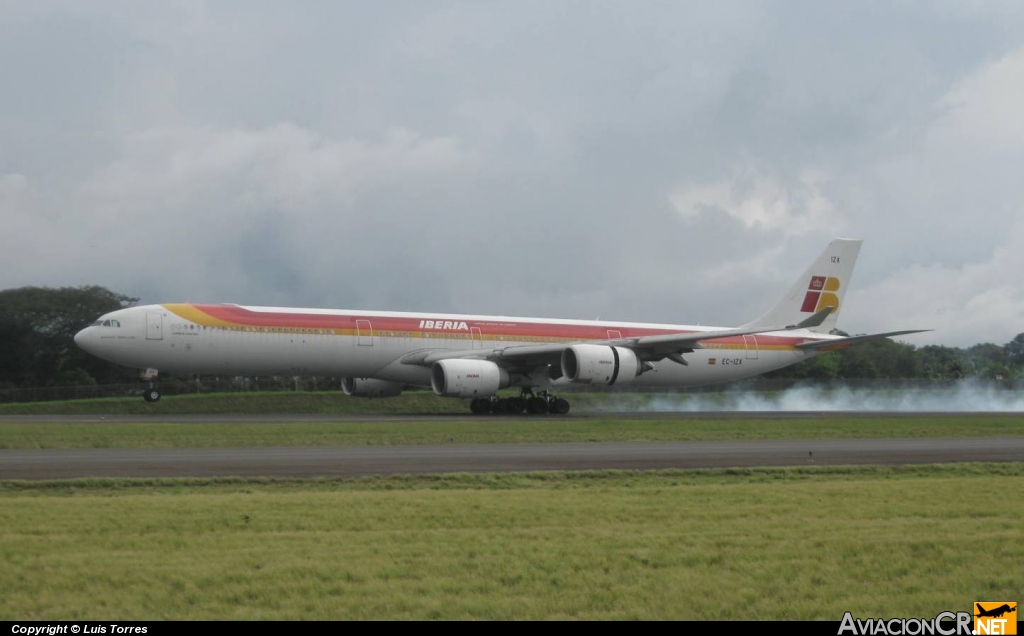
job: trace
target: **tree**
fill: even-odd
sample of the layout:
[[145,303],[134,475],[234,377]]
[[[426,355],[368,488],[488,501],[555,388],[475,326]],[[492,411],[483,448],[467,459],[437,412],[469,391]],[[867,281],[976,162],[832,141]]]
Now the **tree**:
[[808,362],[805,368],[806,372],[805,378],[816,380],[833,380],[838,376],[840,365],[840,355],[835,352],[829,352],[819,356]]
[[106,382],[128,381],[133,378],[130,372],[83,352],[74,345],[73,339],[75,334],[103,314],[130,306],[138,299],[97,286],[55,288],[25,287],[0,291],[0,381],[20,386],[47,386],[59,383],[82,384],[94,379]]
[[843,350],[840,358],[839,375],[845,379],[873,379],[881,377],[872,355],[872,351],[865,347],[856,346]]
[[1005,362],[1011,366],[1020,367],[1024,367],[1024,333],[1019,333],[1008,343],[1004,347]]
[[915,346],[884,338],[865,342],[841,351],[841,359],[840,367],[843,378],[914,378],[920,376],[920,362]]
[[35,350],[36,335],[30,323],[25,320],[20,320],[0,312],[0,388],[10,388],[25,385],[26,380],[33,375],[35,362],[33,354]]
[[990,343],[981,343],[969,347],[965,353],[971,376],[986,378],[1008,377],[1009,371],[1005,363],[1005,353],[1003,347]]
[[965,353],[960,349],[937,345],[928,345],[919,350],[922,377],[934,380],[948,380],[961,379],[967,375],[965,371],[967,367]]

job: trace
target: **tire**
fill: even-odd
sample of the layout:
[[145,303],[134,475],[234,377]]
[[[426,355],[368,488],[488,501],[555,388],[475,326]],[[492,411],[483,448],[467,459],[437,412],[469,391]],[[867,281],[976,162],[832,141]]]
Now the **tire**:
[[150,403],[154,403],[160,400],[161,394],[158,390],[154,389],[148,389],[143,395],[145,401]]
[[570,410],[570,404],[567,399],[561,398],[556,398],[551,404],[550,408],[552,413],[560,415],[566,415]]
[[528,400],[527,409],[529,413],[535,415],[544,414],[548,412],[548,404],[543,398],[537,397],[533,397]]

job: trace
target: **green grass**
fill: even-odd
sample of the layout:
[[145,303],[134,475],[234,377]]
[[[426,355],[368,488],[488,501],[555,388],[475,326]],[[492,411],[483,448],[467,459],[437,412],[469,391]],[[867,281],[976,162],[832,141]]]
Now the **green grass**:
[[[967,610],[974,599],[1016,599],[1024,585],[1018,566],[1024,556],[1024,509],[1016,503],[1024,487],[1024,462],[896,467],[818,467],[640,472],[572,472],[374,477],[359,479],[94,479],[59,481],[0,481],[0,620],[167,619],[839,619],[846,610],[859,617],[932,616],[943,610]],[[996,415],[801,417],[781,419],[619,419],[612,415],[583,418],[458,418],[403,422],[293,422],[189,423],[147,422],[143,414],[305,413],[462,413],[463,404],[420,393],[374,402],[325,393],[169,397],[153,406],[136,399],[0,406],[0,413],[141,414],[136,422],[0,422],[0,448],[199,447],[886,437],[964,437],[1024,434],[1024,417]],[[574,396],[576,410],[607,408],[609,397]]]
[[[428,390],[405,391],[401,396],[383,399],[369,399],[345,396],[341,391],[293,392],[280,391],[188,394],[164,396],[158,403],[147,403],[139,397],[106,398],[0,404],[0,415],[198,415],[233,414],[444,414],[461,415],[469,413],[469,400],[438,397]],[[573,393],[568,395],[577,410],[605,410],[615,406],[620,410],[637,410],[650,406],[653,400],[669,398],[684,404],[687,394]],[[517,395],[517,391],[501,391],[502,396]],[[713,400],[717,394],[699,394]]]
[[262,392],[195,394],[166,396],[156,403],[147,403],[140,397],[112,398],[0,404],[0,415],[161,415],[297,413],[434,414],[438,413],[459,414],[468,412],[467,402],[456,399],[443,399],[424,391],[407,392],[398,397],[385,399],[370,399],[349,397],[340,392]]
[[1024,560],[1024,509],[1016,502],[1024,488],[1024,463],[874,468],[870,467],[396,477],[353,480],[85,480],[73,482],[6,482],[0,490],[0,563],[0,620],[168,619],[821,619],[837,621],[846,610],[859,617],[932,616],[943,610],[967,610],[976,599],[1016,600],[1022,588],[1019,564]]
[[[468,413],[469,400],[437,397],[430,391],[414,390],[393,398],[373,399],[348,397],[339,391],[212,393],[166,396],[158,403],[146,403],[139,397],[112,398],[0,404],[0,415],[177,415],[216,414],[447,414],[460,415]],[[883,390],[852,390],[800,389],[792,391],[742,391],[661,393],[577,392],[568,391],[563,394],[573,403],[573,413],[608,413],[646,411],[725,410],[729,411],[805,409],[820,402],[824,411],[839,408],[857,409],[864,405],[872,405],[875,410],[898,409],[909,404],[918,405],[921,410],[947,410],[943,405],[953,403],[950,390],[899,389]],[[1009,390],[979,390],[975,392],[965,389],[963,393],[965,409],[981,403],[1013,410],[1019,402],[1016,398],[1017,392]],[[516,391],[508,390],[501,393],[512,396]]]
[[494,418],[446,420],[362,422],[357,421],[226,423],[100,422],[0,422],[0,449],[215,447],[432,444],[556,442],[681,441],[833,438],[961,437],[1024,435],[1024,417],[985,415],[946,415],[921,417],[805,417],[770,419],[653,419],[625,420],[608,417],[577,419],[553,418]]

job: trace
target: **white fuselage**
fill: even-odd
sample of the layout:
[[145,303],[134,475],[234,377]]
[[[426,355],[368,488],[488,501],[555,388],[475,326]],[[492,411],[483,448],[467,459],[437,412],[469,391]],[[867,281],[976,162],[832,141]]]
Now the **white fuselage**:
[[[722,328],[656,324],[561,320],[512,317],[250,307],[223,305],[166,304],[135,307],[109,313],[76,335],[75,343],[96,356],[127,366],[173,373],[221,375],[321,375],[370,378],[430,387],[430,367],[403,362],[403,358],[418,351],[487,351],[520,345],[605,341],[653,335],[714,331]],[[703,342],[701,347],[685,355],[687,366],[666,360],[631,381],[633,386],[684,387],[733,381],[787,366],[817,354],[794,347],[801,342],[834,338],[828,335],[801,330],[741,336]]]

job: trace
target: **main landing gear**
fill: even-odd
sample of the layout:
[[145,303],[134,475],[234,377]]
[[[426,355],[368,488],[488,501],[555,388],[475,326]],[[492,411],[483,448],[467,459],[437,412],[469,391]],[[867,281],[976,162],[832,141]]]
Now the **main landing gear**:
[[519,397],[501,398],[495,396],[484,398],[476,398],[471,401],[470,410],[476,414],[523,414],[538,415],[547,414],[566,415],[570,409],[570,403],[565,398],[556,398],[545,391],[536,395],[529,391],[524,391]]

